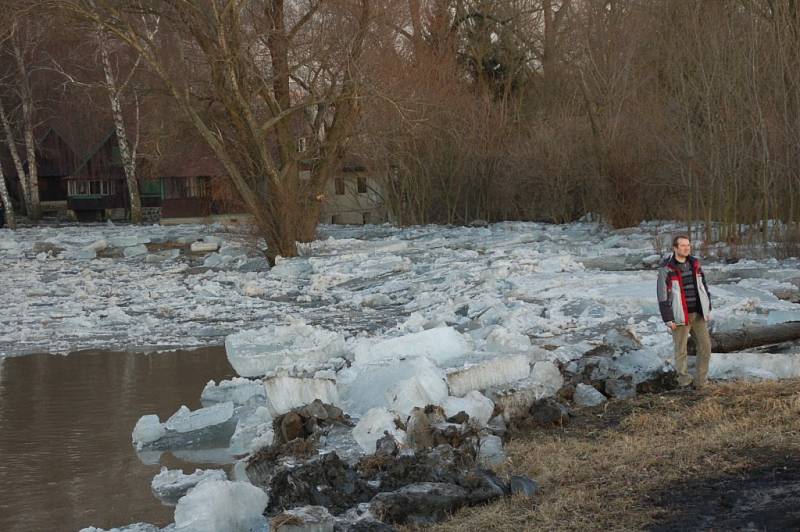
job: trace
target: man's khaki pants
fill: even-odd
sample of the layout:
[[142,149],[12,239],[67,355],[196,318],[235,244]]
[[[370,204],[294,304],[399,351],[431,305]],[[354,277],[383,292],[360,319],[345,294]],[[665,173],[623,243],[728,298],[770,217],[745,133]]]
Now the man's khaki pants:
[[[674,344],[674,352],[679,386],[686,386],[693,382],[696,388],[706,385],[710,357],[711,343],[706,321],[702,316],[696,313],[689,313],[688,325],[677,325],[672,332]],[[687,350],[687,343],[690,331],[696,343],[696,373],[694,381],[688,371]]]

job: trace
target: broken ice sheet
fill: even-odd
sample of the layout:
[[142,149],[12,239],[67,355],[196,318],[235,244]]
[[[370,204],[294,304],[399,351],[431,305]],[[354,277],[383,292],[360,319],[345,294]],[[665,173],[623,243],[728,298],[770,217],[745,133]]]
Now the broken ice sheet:
[[259,329],[244,331],[228,336],[225,341],[226,353],[231,364],[238,374],[244,377],[253,377],[267,374],[278,369],[286,369],[298,367],[310,371],[323,368],[327,362],[344,354],[344,337],[340,334],[318,327],[307,325],[301,321],[285,326],[271,326]]

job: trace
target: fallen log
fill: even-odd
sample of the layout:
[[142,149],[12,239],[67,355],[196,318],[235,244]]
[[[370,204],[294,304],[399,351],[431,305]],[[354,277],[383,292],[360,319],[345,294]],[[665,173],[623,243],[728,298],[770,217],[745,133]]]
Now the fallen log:
[[[800,321],[757,327],[746,327],[736,331],[720,332],[711,334],[712,352],[723,353],[741,351],[761,346],[791,341],[800,340]],[[697,352],[694,342],[691,338],[687,347],[689,355],[693,355]]]

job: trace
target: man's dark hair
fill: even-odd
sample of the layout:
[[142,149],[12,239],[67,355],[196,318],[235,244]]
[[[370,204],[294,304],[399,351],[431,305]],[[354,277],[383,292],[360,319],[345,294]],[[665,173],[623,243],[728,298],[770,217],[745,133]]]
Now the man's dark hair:
[[673,248],[678,246],[678,242],[682,239],[686,239],[687,241],[691,242],[690,238],[688,236],[684,235],[678,235],[673,238],[672,243]]

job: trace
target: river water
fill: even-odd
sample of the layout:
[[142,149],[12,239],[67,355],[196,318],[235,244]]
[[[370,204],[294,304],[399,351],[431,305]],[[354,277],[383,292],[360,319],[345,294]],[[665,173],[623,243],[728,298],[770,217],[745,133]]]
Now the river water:
[[131,431],[140,415],[156,412],[163,420],[184,404],[193,409],[200,406],[200,394],[207,381],[233,377],[234,373],[221,346],[191,351],[178,351],[152,354],[85,351],[65,356],[41,354],[0,359],[0,532],[74,531],[90,525],[106,528],[142,521],[164,526],[172,521],[173,508],[162,505],[150,492],[150,481],[162,465],[190,472],[203,465],[183,463],[167,454],[163,455],[160,464],[144,465],[131,446]]

